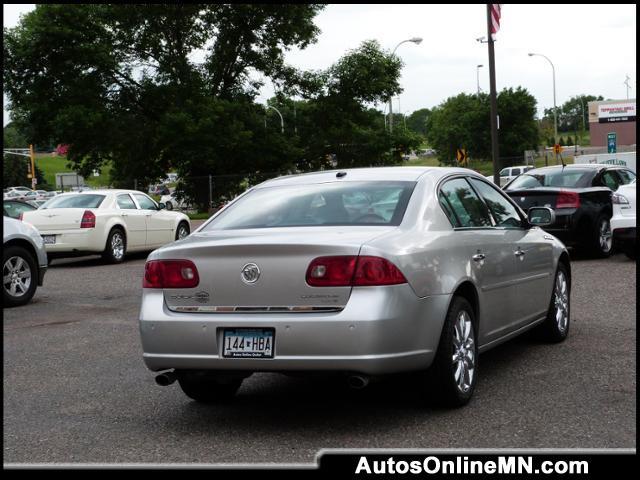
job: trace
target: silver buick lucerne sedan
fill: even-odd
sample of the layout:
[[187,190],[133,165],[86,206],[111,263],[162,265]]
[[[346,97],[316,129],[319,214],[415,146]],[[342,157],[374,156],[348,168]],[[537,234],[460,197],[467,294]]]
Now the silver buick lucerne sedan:
[[390,167],[321,172],[276,178],[252,188],[227,205],[188,237],[156,250],[146,260],[140,316],[140,329],[145,363],[152,371],[166,371],[155,378],[161,386],[177,380],[186,395],[200,402],[214,402],[231,398],[246,377],[255,372],[342,372],[354,388],[364,387],[372,376],[400,372],[414,372],[427,394],[451,406],[463,405],[472,397],[478,374],[478,354],[534,327],[551,342],[564,341],[569,331],[571,271],[568,253],[561,242],[538,227],[553,223],[554,211],[544,207],[531,207],[526,215],[498,188],[470,169]]

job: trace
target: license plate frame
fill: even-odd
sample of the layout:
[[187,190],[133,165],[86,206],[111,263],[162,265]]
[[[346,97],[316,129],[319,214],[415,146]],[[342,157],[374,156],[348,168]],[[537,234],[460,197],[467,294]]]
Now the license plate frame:
[[224,328],[222,334],[222,358],[267,359],[274,358],[275,342],[275,328],[252,327],[239,327],[235,328]]
[[56,243],[56,235],[41,235],[44,245],[55,245]]

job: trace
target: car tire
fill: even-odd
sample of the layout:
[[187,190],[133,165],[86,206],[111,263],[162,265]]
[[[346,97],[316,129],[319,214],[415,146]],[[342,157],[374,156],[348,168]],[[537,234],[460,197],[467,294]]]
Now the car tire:
[[230,401],[235,395],[243,382],[243,378],[236,378],[220,379],[213,376],[207,372],[199,372],[176,372],[179,384],[183,392],[190,398],[201,403],[224,403]]
[[427,373],[427,389],[425,393],[442,406],[451,407],[460,407],[468,403],[474,391],[478,372],[478,355],[475,324],[475,313],[469,302],[464,297],[456,296],[452,301],[444,324],[435,358]]
[[124,232],[121,228],[115,227],[109,233],[104,251],[102,256],[105,262],[115,264],[120,263],[124,260],[126,253],[126,237]]
[[612,235],[610,221],[610,216],[601,213],[597,218],[590,236],[591,237],[590,252],[595,258],[605,258],[611,255],[613,248]]
[[180,222],[176,230],[175,239],[176,240],[180,240],[185,237],[189,235],[190,231],[188,223],[183,221],[184,222]]
[[171,201],[167,201],[165,204],[165,208],[168,210],[173,210],[173,206]]
[[552,343],[558,343],[564,341],[568,336],[570,324],[570,292],[571,284],[567,269],[563,263],[559,263],[555,276],[547,317],[544,321],[538,328],[538,332],[544,341]]
[[[3,257],[3,298],[4,306],[9,307],[21,306],[29,302],[34,295],[37,288],[38,276],[38,268],[32,254],[26,249],[20,246],[15,245],[4,248]],[[5,285],[4,281],[5,279],[10,279]]]

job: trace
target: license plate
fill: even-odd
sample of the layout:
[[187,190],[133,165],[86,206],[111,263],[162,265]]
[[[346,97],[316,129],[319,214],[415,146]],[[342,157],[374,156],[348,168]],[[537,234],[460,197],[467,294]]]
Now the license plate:
[[54,235],[44,235],[42,236],[44,244],[55,244],[56,242],[56,236]]
[[225,329],[223,335],[223,357],[232,358],[273,358],[274,344],[274,329]]

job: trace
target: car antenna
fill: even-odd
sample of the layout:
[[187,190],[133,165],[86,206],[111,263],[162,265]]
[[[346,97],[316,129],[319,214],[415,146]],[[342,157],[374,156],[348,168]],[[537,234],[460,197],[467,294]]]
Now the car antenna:
[[566,165],[564,161],[564,159],[561,154],[560,157],[563,169],[567,166]]

